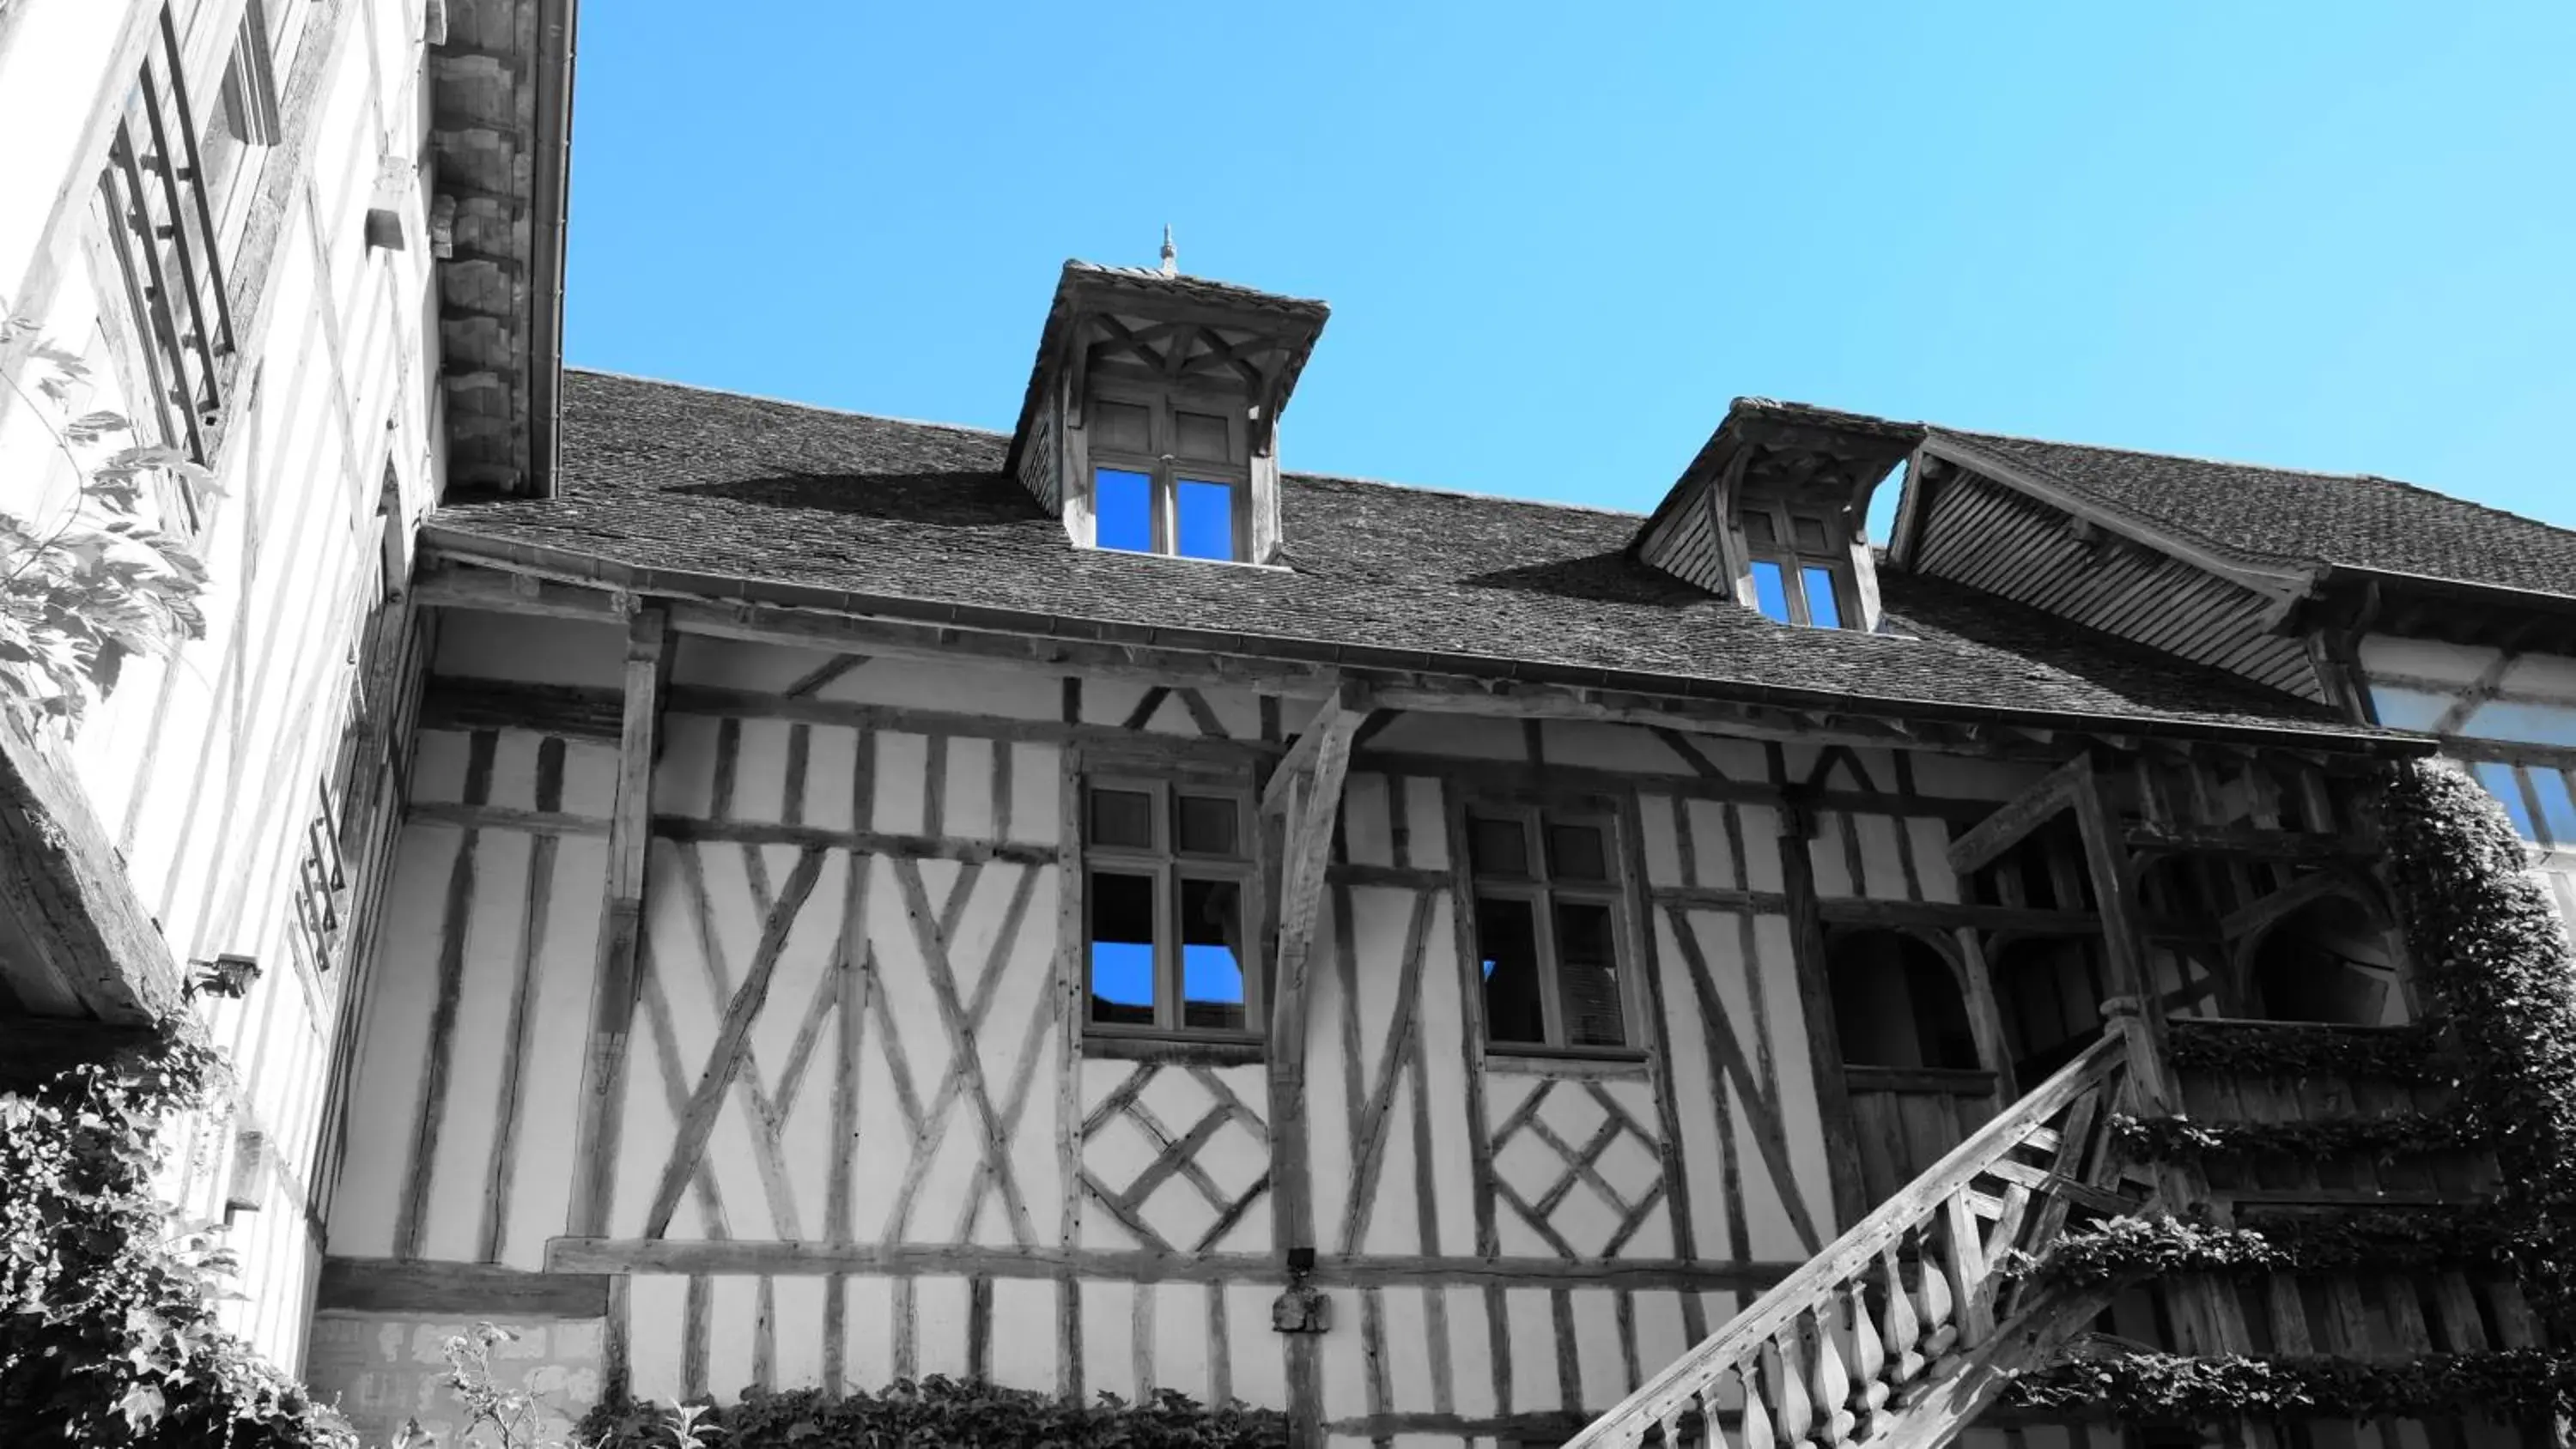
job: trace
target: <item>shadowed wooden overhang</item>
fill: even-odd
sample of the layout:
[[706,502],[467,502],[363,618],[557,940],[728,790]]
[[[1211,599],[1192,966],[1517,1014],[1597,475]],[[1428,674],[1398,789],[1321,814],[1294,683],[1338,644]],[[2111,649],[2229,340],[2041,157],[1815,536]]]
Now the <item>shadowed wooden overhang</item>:
[[433,233],[450,483],[466,487],[551,497],[558,445],[565,223],[577,0],[436,0],[429,63],[432,102],[431,149],[435,162]]

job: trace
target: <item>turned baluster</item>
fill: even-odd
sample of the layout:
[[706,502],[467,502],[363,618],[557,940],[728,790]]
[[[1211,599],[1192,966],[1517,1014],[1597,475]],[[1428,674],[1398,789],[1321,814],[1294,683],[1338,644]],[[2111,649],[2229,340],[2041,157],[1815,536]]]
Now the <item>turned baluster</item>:
[[1935,1255],[1929,1238],[1917,1236],[1916,1290],[1918,1315],[1923,1326],[1921,1349],[1927,1368],[1952,1348],[1959,1338],[1958,1328],[1953,1319],[1955,1306],[1947,1273]]
[[1812,1432],[1814,1442],[1821,1445],[1839,1444],[1850,1437],[1857,1421],[1848,1406],[1851,1395],[1851,1383],[1838,1341],[1839,1292],[1830,1292],[1807,1316],[1813,1326],[1808,1372],[1808,1385],[1817,1419]]
[[1870,1313],[1864,1279],[1856,1278],[1845,1286],[1849,1297],[1848,1318],[1849,1339],[1848,1368],[1853,1379],[1848,1404],[1863,1419],[1864,1432],[1887,1401],[1891,1389],[1885,1378],[1887,1355],[1879,1330]]
[[1890,1242],[1881,1253],[1886,1308],[1883,1335],[1888,1357],[1887,1378],[1892,1385],[1910,1382],[1922,1372],[1926,1364],[1920,1345],[1922,1330],[1916,1314],[1913,1297],[1903,1281],[1898,1246],[1900,1240]]
[[1658,1421],[1664,1449],[1681,1449],[1681,1422],[1684,1406],[1677,1403]]
[[1738,1440],[1743,1449],[1773,1449],[1774,1432],[1760,1375],[1760,1360],[1758,1354],[1738,1364],[1735,1371],[1744,1393]]
[[1991,1330],[1991,1306],[1984,1293],[1986,1274],[1983,1244],[1978,1222],[1963,1187],[1953,1191],[1942,1206],[1943,1258],[1950,1276],[1961,1346],[1972,1346],[1982,1341]]
[[1775,1434],[1781,1449],[1799,1449],[1815,1426],[1814,1406],[1807,1387],[1798,1322],[1793,1321],[1774,1334],[1765,1347],[1768,1378],[1775,1391]]

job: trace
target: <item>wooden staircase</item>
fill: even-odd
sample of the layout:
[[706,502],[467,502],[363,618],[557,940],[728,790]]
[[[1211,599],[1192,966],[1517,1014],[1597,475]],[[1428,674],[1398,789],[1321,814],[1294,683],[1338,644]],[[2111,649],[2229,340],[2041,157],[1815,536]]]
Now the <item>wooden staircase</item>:
[[1868,1444],[1873,1449],[1946,1445],[1996,1397],[2013,1369],[2038,1363],[2103,1310],[2108,1294],[2044,1289],[2000,1271],[2008,1252],[2040,1254],[2069,1224],[2134,1213],[2148,1204],[2151,1179],[2127,1170],[2114,1151],[2108,1121],[2116,1107],[2134,1109],[2132,1063],[2146,1046],[2137,1016],[2116,1017],[2102,1039],[1973,1135],[1743,1312],[1569,1442],[1568,1449],[1695,1444],[1751,1449]]

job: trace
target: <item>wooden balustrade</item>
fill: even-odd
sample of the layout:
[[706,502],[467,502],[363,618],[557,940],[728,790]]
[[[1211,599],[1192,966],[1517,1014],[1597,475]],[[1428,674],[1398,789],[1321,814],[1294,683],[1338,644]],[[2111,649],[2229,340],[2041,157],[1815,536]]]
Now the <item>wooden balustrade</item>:
[[2023,1283],[1997,1271],[2007,1251],[2037,1252],[2062,1230],[2071,1213],[2122,1215],[2141,1205],[2111,1152],[2106,1120],[2132,1060],[2128,1038],[2141,1028],[2134,1015],[2115,1019],[2103,1039],[1972,1136],[1794,1273],[1570,1442],[1568,1449],[1698,1442],[1727,1449],[1793,1449],[1882,1439],[1957,1366],[2026,1315],[2049,1312],[2052,1304],[2028,1300]]

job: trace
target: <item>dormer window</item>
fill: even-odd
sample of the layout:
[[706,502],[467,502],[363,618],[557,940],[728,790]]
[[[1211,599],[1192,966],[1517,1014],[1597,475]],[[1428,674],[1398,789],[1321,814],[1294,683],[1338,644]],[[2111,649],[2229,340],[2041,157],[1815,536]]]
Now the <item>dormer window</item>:
[[1180,274],[1168,243],[1160,271],[1067,262],[1057,288],[1006,466],[1043,509],[1061,518],[1069,545],[1133,553],[1262,565],[1278,564],[1281,545],[1277,422],[1327,314],[1325,305]]
[[1853,598],[1849,544],[1840,538],[1840,522],[1775,501],[1747,500],[1739,515],[1747,550],[1756,608],[1777,622],[1823,628],[1857,627],[1861,614]]
[[1922,440],[1922,427],[1760,399],[1738,398],[1723,422],[1638,534],[1631,548],[1641,562],[1786,625],[1874,633],[1882,629],[1874,559],[1861,530],[1872,492]]
[[1106,549],[1238,562],[1249,559],[1249,473],[1243,404],[1152,394],[1112,395],[1105,392],[1090,403],[1088,420],[1096,546]]

